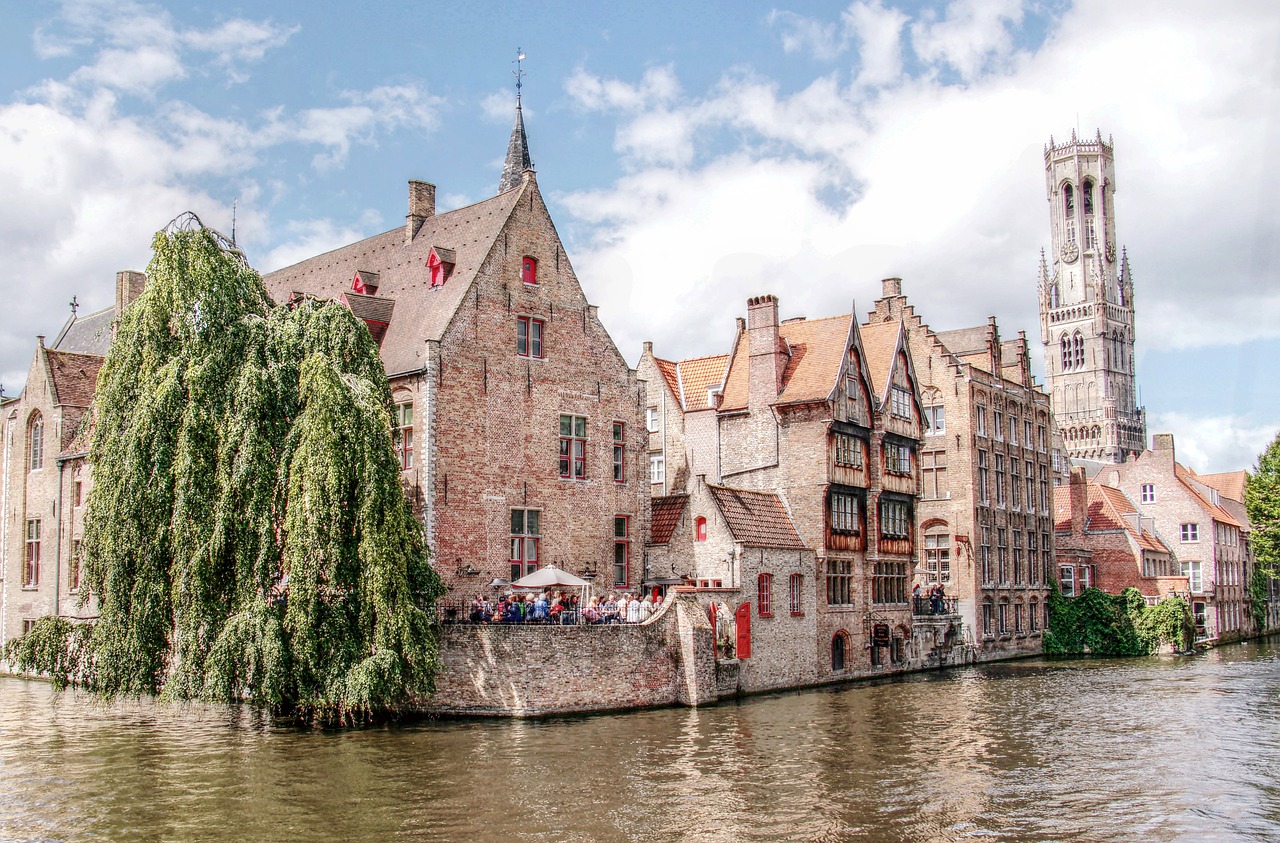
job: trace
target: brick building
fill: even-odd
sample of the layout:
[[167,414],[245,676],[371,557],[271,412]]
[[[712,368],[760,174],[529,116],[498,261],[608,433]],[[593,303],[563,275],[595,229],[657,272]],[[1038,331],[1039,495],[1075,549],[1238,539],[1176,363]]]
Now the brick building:
[[379,346],[395,402],[396,443],[406,488],[424,521],[435,564],[454,598],[470,596],[496,579],[515,579],[547,563],[596,579],[597,585],[635,590],[640,583],[649,512],[642,388],[586,299],[543,200],[532,168],[519,104],[498,195],[446,213],[435,213],[435,185],[411,180],[406,225],[270,273],[263,279],[276,302],[306,295],[341,300],[367,322]]
[[75,617],[94,615],[94,606],[79,607],[80,553],[85,501],[92,483],[87,464],[88,435],[81,424],[93,399],[98,372],[112,341],[116,316],[141,293],[146,277],[140,272],[124,271],[116,275],[116,305],[82,317],[75,312],[49,346],[39,337],[22,395],[3,404],[3,468],[0,492],[3,517],[0,540],[2,591],[0,602],[0,642],[23,634],[37,618],[48,614]]
[[1146,442],[1146,410],[1137,405],[1134,347],[1134,288],[1126,252],[1117,255],[1114,194],[1116,189],[1112,143],[1098,135],[1091,141],[1078,140],[1073,130],[1071,142],[1056,145],[1051,137],[1044,153],[1047,198],[1050,208],[1051,252],[1047,259],[1042,251],[1039,273],[1040,315],[1047,388],[1070,458],[1116,463],[1144,449]]
[[1136,588],[1152,605],[1172,595],[1187,595],[1189,583],[1167,545],[1155,533],[1154,519],[1139,512],[1138,508],[1122,490],[1088,481],[1083,468],[1072,469],[1070,484],[1054,488],[1056,551],[1059,583],[1064,596],[1073,597],[1092,586],[1114,595],[1129,587]]
[[1096,482],[1122,491],[1154,525],[1154,532],[1169,549],[1181,575],[1186,577],[1198,639],[1217,642],[1230,641],[1259,632],[1251,618],[1247,597],[1250,557],[1247,539],[1247,524],[1242,505],[1223,498],[1217,488],[1201,481],[1195,474],[1177,462],[1173,435],[1160,433],[1153,438],[1153,447],[1119,465],[1103,467],[1094,478]]
[[1050,489],[1053,422],[1048,395],[1032,380],[1026,336],[1004,342],[993,317],[984,326],[935,332],[908,301],[899,278],[882,281],[882,297],[876,301],[867,325],[902,325],[915,365],[923,409],[919,518],[922,546],[918,555],[920,580],[927,584],[942,583],[956,604],[980,660],[1040,652],[1049,580],[1054,557]]

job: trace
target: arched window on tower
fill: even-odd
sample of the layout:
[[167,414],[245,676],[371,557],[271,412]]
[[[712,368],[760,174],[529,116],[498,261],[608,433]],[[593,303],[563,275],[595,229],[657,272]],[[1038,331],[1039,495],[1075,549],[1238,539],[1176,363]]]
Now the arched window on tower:
[[1059,289],[1058,285],[1055,281],[1051,286],[1049,295],[1050,299],[1050,307],[1056,309],[1059,305]]
[[1087,216],[1092,216],[1094,212],[1093,193],[1094,184],[1091,180],[1086,179],[1082,185],[1082,194],[1084,213]]
[[1085,180],[1082,185],[1082,196],[1084,215],[1084,231],[1085,249],[1096,249],[1095,229],[1093,219],[1093,182]]
[[1062,190],[1066,241],[1069,243],[1075,243],[1075,226],[1074,226],[1075,214],[1074,189],[1070,183],[1064,185]]
[[1071,350],[1071,342],[1067,335],[1063,333],[1060,338],[1061,360],[1061,369],[1065,371],[1071,368],[1072,355]]
[[1078,330],[1072,338],[1073,364],[1074,368],[1082,368],[1085,363],[1085,359],[1084,344],[1082,336]]

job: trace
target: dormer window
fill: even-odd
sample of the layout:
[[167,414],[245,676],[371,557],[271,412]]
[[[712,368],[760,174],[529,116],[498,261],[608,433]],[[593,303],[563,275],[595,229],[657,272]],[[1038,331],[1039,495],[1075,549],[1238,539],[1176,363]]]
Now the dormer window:
[[437,246],[433,246],[428,256],[426,264],[430,275],[430,286],[434,288],[442,286],[446,283],[452,273],[456,263],[456,254],[454,250]]
[[538,283],[537,274],[537,259],[527,256],[522,261],[522,282],[529,285],[535,285]]
[[351,286],[351,290],[356,293],[371,296],[376,295],[380,281],[380,273],[362,270],[358,270],[353,276]]

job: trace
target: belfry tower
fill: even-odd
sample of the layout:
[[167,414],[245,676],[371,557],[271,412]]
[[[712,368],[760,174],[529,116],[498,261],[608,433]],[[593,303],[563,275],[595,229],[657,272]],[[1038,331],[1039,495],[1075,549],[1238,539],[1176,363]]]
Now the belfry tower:
[[1051,136],[1044,152],[1047,196],[1050,210],[1051,255],[1041,254],[1039,277],[1041,328],[1047,382],[1056,419],[1070,458],[1116,463],[1146,448],[1146,411],[1137,405],[1134,352],[1134,303],[1132,279],[1126,252],[1117,253],[1114,213],[1115,182],[1112,140],[1103,141],[1100,130],[1094,140],[1079,140],[1073,132],[1069,143],[1056,144]]

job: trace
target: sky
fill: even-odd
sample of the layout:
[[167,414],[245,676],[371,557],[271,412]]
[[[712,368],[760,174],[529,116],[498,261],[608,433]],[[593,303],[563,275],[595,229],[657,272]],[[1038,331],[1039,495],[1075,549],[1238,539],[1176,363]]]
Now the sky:
[[1272,2],[998,0],[810,2],[493,3],[365,2],[148,3],[130,0],[0,3],[0,251],[9,267],[0,314],[0,381],[13,396],[26,378],[37,335],[57,336],[75,296],[82,315],[113,304],[115,271],[146,268],[152,235],[185,210],[225,233],[232,231],[254,266],[264,272],[403,224],[410,178],[436,183],[441,211],[495,194],[513,117],[515,55],[524,51],[524,115],[539,183],[581,283],[623,354],[634,364],[646,339],[671,360],[727,352],[750,295],[778,294],[783,318],[870,311],[884,277],[897,276],[925,321],[938,331],[980,324],[994,314],[1006,339],[1024,330],[1041,364],[1036,271],[1050,236],[1042,151],[1049,140],[1101,136],[1115,140],[1116,229],[1135,278],[1137,375],[1150,432],[1173,432],[1181,461],[1201,473],[1249,468],[1280,428],[1280,218],[1273,201],[1280,189],[1280,4]]

